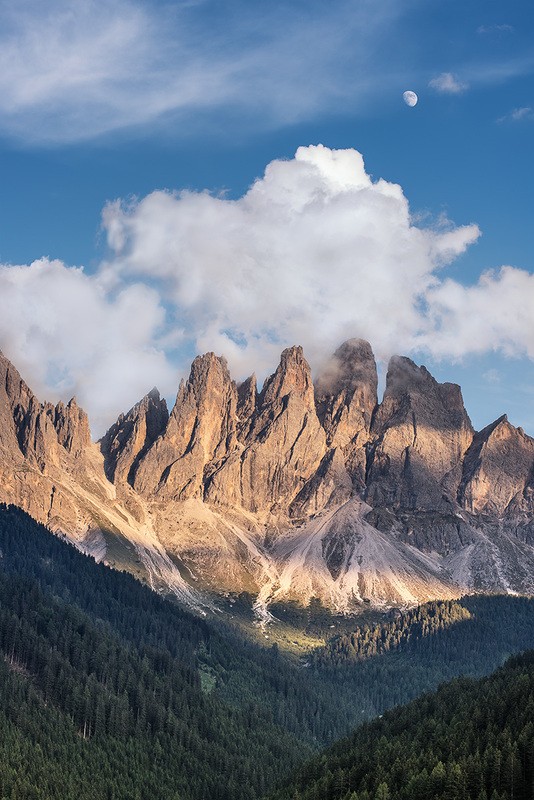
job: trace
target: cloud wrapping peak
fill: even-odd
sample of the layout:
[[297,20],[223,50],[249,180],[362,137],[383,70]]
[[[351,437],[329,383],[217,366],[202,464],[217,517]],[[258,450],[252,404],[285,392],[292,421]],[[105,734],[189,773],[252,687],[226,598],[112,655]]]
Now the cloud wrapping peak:
[[379,357],[424,350],[433,356],[453,359],[494,350],[534,358],[534,274],[510,267],[484,274],[475,286],[465,286],[443,275],[445,268],[480,237],[477,225],[455,226],[441,218],[433,225],[415,224],[401,187],[382,179],[374,180],[366,173],[362,155],[354,150],[333,150],[320,145],[299,148],[291,161],[273,161],[240,199],[232,200],[202,192],[155,192],[136,202],[113,202],[103,210],[103,223],[111,252],[94,275],[45,259],[28,266],[0,267],[0,287],[5,310],[0,320],[0,345],[44,397],[75,394],[91,414],[98,433],[156,383],[167,396],[172,395],[193,353],[211,350],[226,355],[235,378],[241,379],[254,370],[262,377],[275,368],[282,347],[300,343],[316,369],[343,340],[356,335],[370,340]]
[[436,279],[433,271],[462,253],[480,235],[476,225],[446,229],[421,229],[411,224],[409,208],[401,187],[381,179],[373,183],[366,173],[361,155],[354,150],[334,151],[320,145],[299,148],[293,161],[274,161],[241,199],[232,201],[202,193],[170,194],[156,191],[135,205],[112,204],[105,209],[104,222],[114,254],[103,270],[123,279],[157,279],[174,308],[179,324],[185,328],[199,350],[212,349],[225,352],[238,372],[270,369],[281,347],[299,341],[313,360],[325,355],[344,338],[354,335],[370,338],[379,353],[390,354],[401,345],[409,350],[414,346],[422,320],[420,303]]

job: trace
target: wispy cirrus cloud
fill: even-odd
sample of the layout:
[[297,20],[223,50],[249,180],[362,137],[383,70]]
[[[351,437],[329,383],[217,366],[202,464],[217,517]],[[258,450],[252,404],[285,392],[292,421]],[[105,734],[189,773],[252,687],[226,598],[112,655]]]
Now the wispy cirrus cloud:
[[376,50],[387,38],[403,7],[397,0],[378,0],[374,3],[337,0],[327,7],[314,0],[306,4],[276,0],[259,9],[239,0],[166,4],[144,0],[110,0],[106,4],[95,0],[22,0],[18,3],[0,2],[0,132],[26,142],[67,142],[84,140],[134,126],[162,124],[169,118],[182,121],[206,112],[238,113],[257,118],[264,126],[288,124],[313,114],[317,109],[336,108],[349,98],[355,106],[371,97],[386,78]]
[[[385,106],[423,74],[430,77],[436,72],[423,54],[420,41],[439,43],[442,33],[418,18],[419,0],[333,0],[328,5],[316,0],[276,0],[261,4],[238,0],[190,0],[170,4],[161,0],[32,0],[0,0],[0,134],[30,145],[81,142],[133,129],[151,133],[168,129],[181,138],[197,131],[278,128],[333,113],[367,115],[379,105]],[[532,71],[534,65],[529,47],[499,59],[482,51],[473,56],[470,41],[458,53],[458,62],[431,80],[430,86],[440,93],[459,94],[469,87],[505,81]]]
[[529,106],[523,106],[512,110],[511,112],[497,119],[497,123],[513,122],[515,123],[525,121],[534,120],[534,109]]
[[505,23],[500,24],[480,25],[477,29],[477,33],[482,35],[495,34],[505,34],[514,33],[516,29],[512,25]]
[[429,86],[433,89],[440,93],[449,94],[461,94],[469,88],[467,83],[459,80],[452,72],[444,72],[429,81]]

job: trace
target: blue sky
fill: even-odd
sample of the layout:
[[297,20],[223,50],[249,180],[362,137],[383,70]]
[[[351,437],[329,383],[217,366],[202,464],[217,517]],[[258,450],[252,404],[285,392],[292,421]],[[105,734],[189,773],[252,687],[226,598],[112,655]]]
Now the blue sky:
[[[0,290],[4,308],[0,321],[0,346],[45,399],[75,394],[90,411],[97,433],[156,383],[171,397],[193,353],[209,347],[227,355],[237,379],[256,368],[261,377],[276,367],[276,352],[298,338],[316,369],[343,335],[369,337],[384,365],[395,347],[428,366],[438,379],[461,382],[467,407],[477,429],[506,411],[512,421],[534,435],[534,236],[532,222],[534,171],[534,20],[529,2],[394,0],[311,2],[80,2],[0,2]],[[350,159],[340,166],[330,151],[358,150],[366,165],[359,181],[340,180],[336,169],[352,170]],[[247,189],[278,159],[285,163],[251,193]],[[408,109],[401,97],[406,88],[418,92],[418,105]],[[295,161],[296,149],[322,143],[327,151],[305,150]],[[403,188],[391,201],[392,183]],[[364,220],[356,233],[351,219]]]

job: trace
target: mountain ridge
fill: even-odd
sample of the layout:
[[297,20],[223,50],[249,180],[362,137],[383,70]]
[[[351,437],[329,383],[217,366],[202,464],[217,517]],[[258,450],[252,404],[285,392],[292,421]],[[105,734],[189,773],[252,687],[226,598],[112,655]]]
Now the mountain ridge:
[[315,596],[335,612],[355,612],[365,607],[409,606],[432,599],[449,599],[470,591],[534,593],[534,440],[502,417],[475,433],[456,384],[438,383],[428,371],[404,356],[390,359],[383,399],[378,403],[376,365],[370,343],[355,338],[342,344],[314,381],[301,347],[284,349],[277,369],[258,393],[254,375],[239,385],[232,380],[225,359],[209,353],[196,358],[170,412],[155,388],[118,420],[98,443],[91,442],[87,417],[74,400],[66,405],[40,404],[8,359],[0,355],[0,500],[16,504],[99,559],[133,572],[157,589],[174,593],[184,602],[199,609],[212,605],[214,595],[251,591],[260,620],[269,620],[269,604],[289,598],[305,605]]

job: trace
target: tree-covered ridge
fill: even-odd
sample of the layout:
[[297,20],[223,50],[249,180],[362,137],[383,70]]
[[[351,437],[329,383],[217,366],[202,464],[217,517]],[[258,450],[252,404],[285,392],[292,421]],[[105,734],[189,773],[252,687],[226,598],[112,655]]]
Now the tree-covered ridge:
[[[70,798],[192,798],[251,799],[267,789],[281,772],[302,757],[305,748],[258,712],[254,715],[225,706],[217,697],[202,694],[198,674],[189,664],[154,646],[133,647],[116,635],[106,623],[98,623],[76,607],[41,591],[36,581],[0,571],[0,651],[4,659],[0,713],[4,744],[0,765],[3,797]],[[43,788],[43,775],[64,774],[52,787]]]
[[[155,593],[128,574],[115,571],[82,554],[17,508],[0,506],[0,570],[6,575],[36,583],[43,594],[87,614],[90,622],[109,632],[142,656],[153,647],[178,663],[179,669],[188,671],[188,679],[200,688],[202,675],[209,674],[214,690],[212,696],[231,708],[240,709],[260,727],[271,724],[290,732],[296,741],[294,752],[309,752],[309,746],[318,747],[346,733],[360,721],[360,714],[347,702],[341,710],[335,706],[339,690],[336,681],[317,679],[286,660],[274,649],[260,647],[218,622],[202,619],[181,608],[174,602]],[[279,775],[283,770],[283,759],[279,765]]]
[[371,625],[366,624],[349,633],[333,637],[325,646],[314,651],[310,656],[309,663],[316,667],[333,667],[361,661],[400,648],[404,648],[427,636],[435,634],[454,624],[471,618],[470,611],[457,601],[435,601],[416,608],[394,614],[392,619]]
[[273,796],[277,800],[532,800],[534,789],[534,651],[515,657],[490,677],[476,681],[464,678],[455,680],[406,706],[388,712],[380,719],[365,724],[350,738],[342,741],[301,769],[293,783]]
[[[464,598],[461,602],[471,616],[423,638],[412,637],[409,644],[369,658],[327,667],[292,663],[274,648],[262,648],[213,619],[201,619],[151,591],[127,574],[116,572],[83,555],[15,507],[0,507],[0,648],[5,660],[0,659],[0,773],[4,781],[0,798],[71,800],[140,798],[250,800],[270,791],[296,765],[316,750],[350,732],[360,723],[414,697],[457,674],[481,675],[490,672],[512,653],[534,645],[534,600],[514,597]],[[424,607],[414,612],[414,626],[434,613]]]

